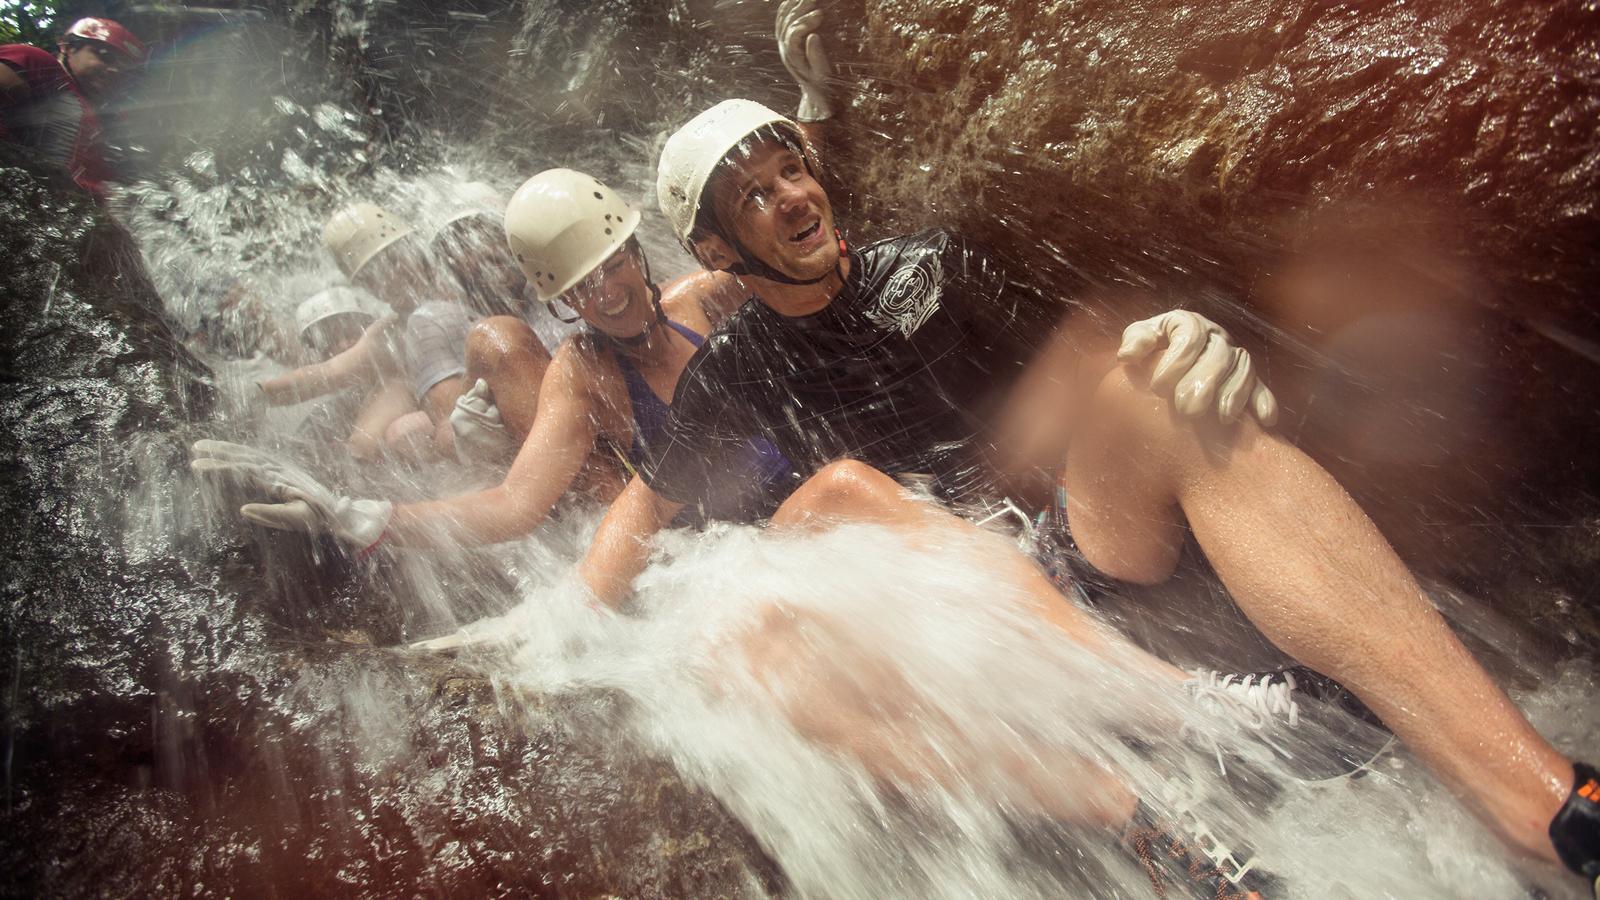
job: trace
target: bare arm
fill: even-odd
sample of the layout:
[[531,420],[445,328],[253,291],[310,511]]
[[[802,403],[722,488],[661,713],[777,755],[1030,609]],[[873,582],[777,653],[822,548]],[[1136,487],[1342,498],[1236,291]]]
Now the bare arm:
[[588,552],[579,567],[579,575],[598,601],[614,609],[626,598],[634,581],[647,565],[654,535],[667,526],[684,504],[672,502],[658,495],[639,478],[635,477],[611,506],[595,535]]
[[354,386],[375,384],[386,376],[399,375],[399,367],[388,347],[388,335],[392,320],[382,319],[372,324],[351,348],[323,362],[300,368],[260,383],[269,405],[279,406],[298,403]]
[[459,544],[488,544],[527,535],[539,524],[570,487],[593,448],[597,434],[595,403],[571,354],[563,353],[547,374],[534,424],[503,482],[494,488],[468,495],[397,507],[389,527],[391,537],[404,544],[447,538]]
[[27,82],[14,70],[8,65],[0,64],[0,103],[8,105],[26,99],[29,90]]
[[679,295],[694,299],[710,325],[714,327],[738,309],[750,296],[740,283],[737,277],[727,272],[700,271],[674,280],[663,287],[663,303],[670,305],[673,298]]

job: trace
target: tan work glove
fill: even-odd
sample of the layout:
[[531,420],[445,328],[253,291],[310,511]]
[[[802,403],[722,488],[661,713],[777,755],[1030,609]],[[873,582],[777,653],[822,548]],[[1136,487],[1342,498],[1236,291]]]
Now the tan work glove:
[[388,501],[359,500],[335,494],[302,469],[245,445],[202,439],[193,444],[191,470],[204,477],[216,479],[245,495],[263,501],[243,504],[239,512],[245,519],[274,529],[298,531],[313,535],[328,534],[365,556],[383,540],[394,506]]
[[1142,361],[1163,343],[1167,347],[1152,373],[1151,386],[1159,395],[1171,397],[1179,414],[1195,417],[1213,410],[1223,422],[1235,422],[1247,407],[1264,429],[1275,424],[1279,408],[1271,391],[1256,378],[1250,353],[1232,344],[1226,332],[1214,322],[1192,311],[1174,310],[1131,324],[1125,330],[1117,358],[1125,363]]
[[505,427],[486,380],[479,378],[471,389],[458,397],[449,418],[457,454],[464,462],[503,463],[516,449],[515,441]]
[[802,95],[795,118],[803,122],[816,122],[831,118],[836,110],[826,90],[826,82],[833,72],[821,36],[817,31],[824,19],[819,0],[784,0],[779,5],[775,30],[781,57],[788,72],[800,87]]

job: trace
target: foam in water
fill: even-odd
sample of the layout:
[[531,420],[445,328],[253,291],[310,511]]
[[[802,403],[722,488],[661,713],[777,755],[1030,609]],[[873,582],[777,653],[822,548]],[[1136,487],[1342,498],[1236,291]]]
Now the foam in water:
[[[813,537],[785,537],[732,527],[698,540],[677,533],[642,581],[632,616],[617,617],[588,610],[572,583],[540,589],[505,620],[517,650],[478,660],[514,697],[603,688],[629,697],[628,729],[642,752],[667,753],[680,771],[716,794],[756,835],[804,897],[1141,896],[1143,878],[1106,829],[1068,822],[1074,802],[1093,799],[1095,778],[1083,775],[1084,760],[1119,772],[1152,806],[1180,816],[1189,805],[1238,856],[1283,879],[1291,897],[1517,896],[1523,883],[1494,840],[1405,755],[1392,757],[1362,778],[1313,783],[1297,781],[1286,761],[1175,690],[1077,649],[1025,610],[1012,592],[983,571],[994,546],[953,544],[922,551],[877,528],[850,525]],[[754,673],[744,640],[756,628],[774,628],[784,646],[765,676]],[[887,751],[877,777],[839,742]],[[1224,779],[1213,762],[1219,747],[1239,771]]]

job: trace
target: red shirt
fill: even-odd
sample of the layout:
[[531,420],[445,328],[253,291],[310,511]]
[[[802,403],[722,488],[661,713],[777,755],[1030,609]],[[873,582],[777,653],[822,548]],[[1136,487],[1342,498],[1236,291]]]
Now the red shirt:
[[69,73],[56,58],[46,51],[29,45],[11,44],[0,46],[0,61],[17,73],[28,86],[27,95],[0,100],[0,138],[29,147],[49,162],[66,168],[76,183],[99,199],[105,199],[105,181],[112,176],[103,156],[101,127],[93,110]]

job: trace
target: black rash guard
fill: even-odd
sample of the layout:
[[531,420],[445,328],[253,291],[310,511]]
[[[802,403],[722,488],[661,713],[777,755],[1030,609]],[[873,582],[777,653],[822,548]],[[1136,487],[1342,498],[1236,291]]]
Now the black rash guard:
[[667,500],[693,504],[706,496],[753,437],[771,441],[805,478],[832,461],[851,457],[892,475],[931,473],[939,494],[956,500],[986,490],[987,480],[979,460],[988,406],[1014,379],[1053,325],[1044,304],[1011,280],[990,257],[946,230],[932,230],[874,244],[852,254],[848,283],[826,308],[807,317],[784,317],[758,301],[748,303],[712,334],[690,361],[677,386],[667,431],[641,473],[647,484]]

